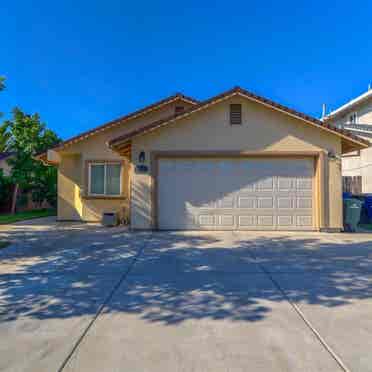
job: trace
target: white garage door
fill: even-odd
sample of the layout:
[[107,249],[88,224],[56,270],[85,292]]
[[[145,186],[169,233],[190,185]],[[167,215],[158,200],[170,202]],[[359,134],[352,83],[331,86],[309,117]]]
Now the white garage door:
[[275,159],[271,158],[253,159],[240,158],[232,159],[159,159],[158,184],[158,229],[171,229],[238,230],[242,229],[251,230],[313,230],[313,161],[309,159]]

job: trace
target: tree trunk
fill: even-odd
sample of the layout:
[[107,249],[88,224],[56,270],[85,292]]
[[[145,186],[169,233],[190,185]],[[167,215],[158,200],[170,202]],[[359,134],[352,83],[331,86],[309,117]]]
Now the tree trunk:
[[13,191],[12,201],[11,210],[11,214],[15,214],[16,210],[16,204],[19,187],[18,184],[16,184]]

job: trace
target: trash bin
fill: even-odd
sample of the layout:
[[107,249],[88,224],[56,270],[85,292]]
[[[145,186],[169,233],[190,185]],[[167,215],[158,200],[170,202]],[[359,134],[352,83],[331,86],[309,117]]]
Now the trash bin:
[[367,212],[370,222],[372,222],[372,196],[366,196],[365,199],[365,207],[367,211]]
[[352,197],[352,193],[350,192],[343,192],[342,197],[343,195],[343,199],[353,198]]
[[344,223],[344,230],[348,232],[355,232],[360,219],[363,202],[357,199],[351,198],[349,199],[344,199],[343,201]]

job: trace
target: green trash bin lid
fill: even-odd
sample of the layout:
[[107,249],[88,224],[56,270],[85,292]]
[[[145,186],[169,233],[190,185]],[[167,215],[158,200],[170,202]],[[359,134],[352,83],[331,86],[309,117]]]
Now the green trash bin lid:
[[363,202],[358,199],[350,198],[346,199],[344,199],[344,203],[347,208],[361,208],[363,204]]

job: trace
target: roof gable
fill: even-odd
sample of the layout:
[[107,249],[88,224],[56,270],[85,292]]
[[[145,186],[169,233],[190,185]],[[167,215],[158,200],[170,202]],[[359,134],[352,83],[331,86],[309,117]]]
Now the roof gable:
[[198,104],[198,101],[193,98],[185,96],[181,93],[177,93],[173,95],[126,115],[106,123],[90,130],[82,133],[58,144],[53,150],[61,150],[71,145],[81,141],[87,138],[102,132],[124,124],[129,121],[146,115],[165,106],[178,101],[185,102],[194,105]]
[[148,125],[113,139],[107,144],[113,149],[119,148],[135,137],[152,131],[190,116],[211,106],[219,103],[237,95],[258,103],[300,120],[321,130],[323,130],[338,136],[342,138],[347,143],[345,144],[351,147],[364,148],[369,146],[369,142],[357,137],[347,130],[339,129],[312,117],[265,98],[252,93],[239,87],[234,88],[200,103],[192,107],[179,115],[173,115],[169,117],[152,123]]

